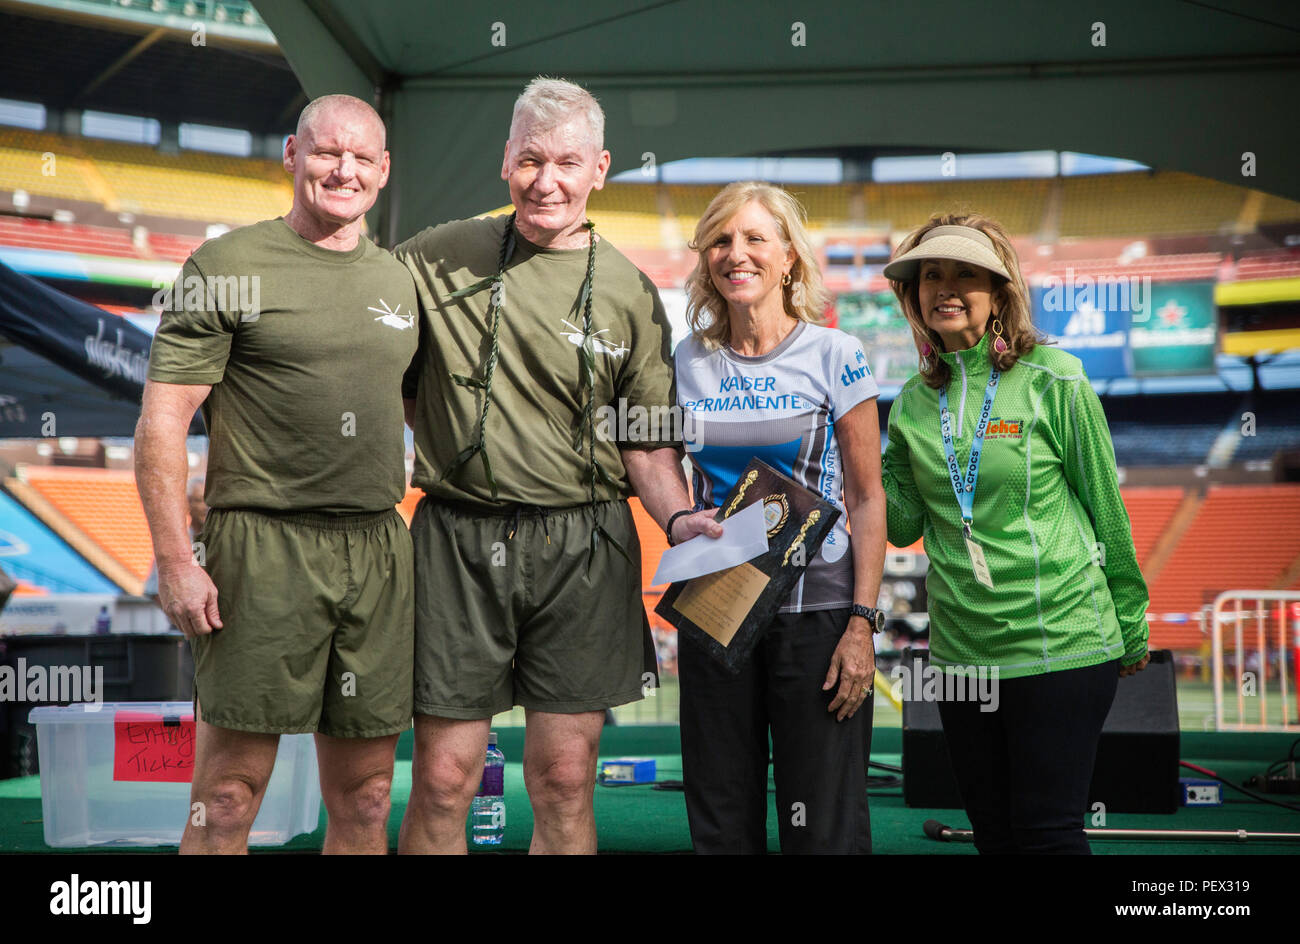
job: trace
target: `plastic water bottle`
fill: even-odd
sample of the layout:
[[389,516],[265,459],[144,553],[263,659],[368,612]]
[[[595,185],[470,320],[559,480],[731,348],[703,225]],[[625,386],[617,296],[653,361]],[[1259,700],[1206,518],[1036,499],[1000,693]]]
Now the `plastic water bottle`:
[[101,609],[95,620],[95,631],[97,635],[111,634],[111,617],[105,604]]
[[504,777],[505,758],[497,746],[497,733],[490,731],[483,774],[478,792],[473,801],[471,811],[471,830],[472,842],[476,845],[500,845],[503,840],[505,824]]

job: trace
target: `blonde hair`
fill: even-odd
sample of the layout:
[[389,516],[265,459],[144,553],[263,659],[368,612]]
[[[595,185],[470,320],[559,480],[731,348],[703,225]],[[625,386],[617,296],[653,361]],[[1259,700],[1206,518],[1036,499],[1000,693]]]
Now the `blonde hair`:
[[685,283],[688,296],[687,318],[694,336],[709,350],[716,350],[730,341],[730,323],[726,301],[713,283],[707,260],[707,252],[727,223],[748,203],[757,202],[772,216],[784,247],[794,250],[795,258],[790,271],[791,282],[782,291],[785,313],[799,321],[821,323],[827,296],[819,266],[806,230],[806,214],[799,201],[783,189],[765,183],[752,181],[729,184],[715,196],[698,222],[689,248],[698,254],[697,265]]
[[[1000,353],[990,349],[990,358],[999,371],[1009,370],[1021,357],[1046,340],[1032,324],[1029,297],[1016,252],[1002,226],[990,218],[974,213],[933,214],[930,220],[904,238],[892,256],[896,259],[918,245],[925,234],[937,226],[952,225],[972,227],[987,235],[1004,267],[1011,276],[1010,281],[991,271],[994,309],[985,329],[989,331],[995,318],[1001,322],[1007,351]],[[934,352],[945,350],[940,335],[927,325],[920,311],[919,297],[920,265],[916,277],[909,281],[889,280],[910,325],[919,355],[928,342]],[[940,357],[921,357],[920,373],[926,385],[937,389],[947,384],[952,370]]]

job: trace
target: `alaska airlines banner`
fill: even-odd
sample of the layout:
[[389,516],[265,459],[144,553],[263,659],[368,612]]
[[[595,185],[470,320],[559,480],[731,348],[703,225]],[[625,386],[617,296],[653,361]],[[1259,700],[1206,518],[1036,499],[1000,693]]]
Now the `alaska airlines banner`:
[[[122,318],[75,298],[0,264],[0,415],[0,436],[29,438],[63,436],[131,436],[138,418],[151,341],[150,335]],[[196,421],[190,432],[202,433],[202,426]]]

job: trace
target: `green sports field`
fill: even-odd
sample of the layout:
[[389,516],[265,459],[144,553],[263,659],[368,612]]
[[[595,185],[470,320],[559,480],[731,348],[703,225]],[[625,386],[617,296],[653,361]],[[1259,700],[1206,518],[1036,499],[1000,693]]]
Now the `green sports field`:
[[[674,725],[678,722],[678,683],[676,677],[665,674],[653,697],[614,709],[615,720],[621,725],[635,724]],[[1185,731],[1214,731],[1214,703],[1212,685],[1197,678],[1178,678],[1177,683],[1177,697],[1180,728]],[[901,726],[901,714],[889,699],[878,694],[874,706],[874,725],[879,728],[896,728]],[[1276,681],[1272,681],[1265,707],[1268,724],[1279,725],[1282,719],[1282,702],[1278,694]],[[518,708],[494,717],[494,727],[522,726],[525,722],[524,710]],[[1259,723],[1261,698],[1257,695],[1243,698],[1245,712],[1243,720],[1248,723]],[[1297,712],[1294,683],[1288,693],[1288,717],[1292,725],[1296,725]],[[1237,706],[1235,697],[1225,703],[1225,722],[1236,721]],[[1300,727],[1296,727],[1296,735],[1300,737]]]

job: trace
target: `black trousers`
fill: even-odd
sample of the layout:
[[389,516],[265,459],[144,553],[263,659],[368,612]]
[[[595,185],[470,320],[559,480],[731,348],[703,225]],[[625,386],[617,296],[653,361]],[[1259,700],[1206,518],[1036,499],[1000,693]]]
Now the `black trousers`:
[[738,676],[733,676],[687,637],[679,642],[680,722],[686,805],[693,845],[697,853],[764,854],[767,847],[769,729],[782,853],[870,853],[871,841],[866,789],[874,692],[851,719],[840,722],[827,709],[837,690],[821,691],[832,657],[849,620],[848,608],[778,616]]
[[1119,660],[1092,666],[997,682],[999,699],[996,711],[981,712],[977,701],[939,702],[938,706],[958,785],[973,829],[976,847],[981,854],[1091,854],[1083,828],[1100,731],[1113,701],[1118,683]]

